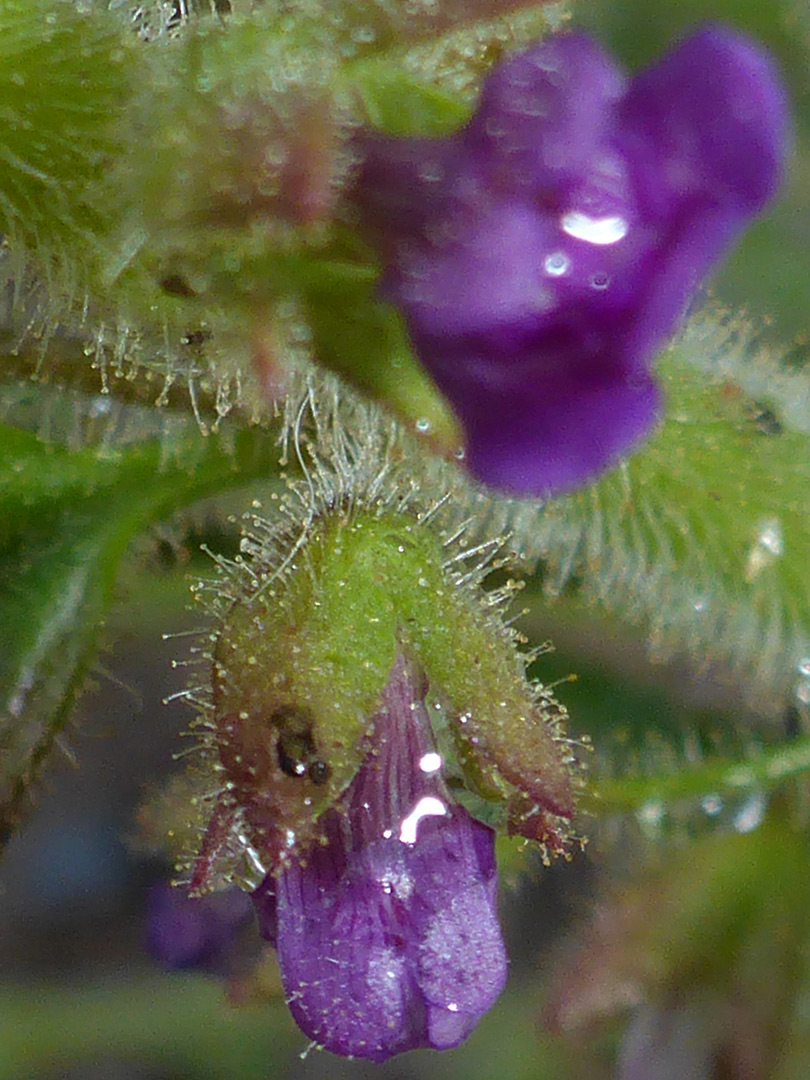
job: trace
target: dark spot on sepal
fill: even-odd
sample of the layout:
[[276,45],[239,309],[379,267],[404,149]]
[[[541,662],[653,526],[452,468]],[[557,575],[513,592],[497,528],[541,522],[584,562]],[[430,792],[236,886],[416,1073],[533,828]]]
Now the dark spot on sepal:
[[291,777],[300,778],[308,777],[311,782],[317,785],[325,784],[331,775],[331,767],[319,756],[313,735],[314,725],[314,718],[309,710],[293,705],[279,707],[271,716],[271,723],[278,732],[276,743],[276,753],[279,767],[283,773]]
[[309,779],[316,785],[320,785],[326,783],[331,775],[331,767],[325,762],[321,760],[316,760],[309,765],[308,772]]

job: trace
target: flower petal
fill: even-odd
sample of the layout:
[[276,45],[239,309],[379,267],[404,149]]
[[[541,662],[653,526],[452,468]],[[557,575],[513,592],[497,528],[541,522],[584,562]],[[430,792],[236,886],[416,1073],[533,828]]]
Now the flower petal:
[[653,380],[644,373],[630,380],[619,358],[612,363],[606,355],[577,357],[572,350],[570,364],[551,367],[548,353],[541,345],[535,353],[528,345],[509,371],[496,355],[466,351],[451,372],[460,350],[451,351],[432,342],[420,350],[429,366],[433,360],[438,380],[455,404],[467,433],[467,459],[470,470],[484,482],[515,494],[570,491],[594,478],[646,435],[660,413],[660,394]]
[[767,54],[752,41],[726,26],[710,25],[695,33],[635,78],[621,109],[620,140],[624,152],[639,165],[640,195],[646,212],[662,219],[672,212],[675,204],[687,198],[729,208],[741,217],[755,214],[772,198],[781,182],[786,143],[788,111],[786,93]]
[[446,1048],[462,1041],[501,992],[506,973],[506,958],[496,915],[494,833],[450,801],[440,770],[419,764],[436,760],[420,679],[402,658],[394,668],[377,715],[367,759],[348,792],[344,809],[329,811],[324,820],[324,842],[262,884],[253,897],[264,934],[275,938],[284,984],[291,1010],[302,1031],[334,1053],[382,1061],[397,1053],[418,1047]]
[[[461,419],[467,436],[467,464],[474,476],[516,494],[552,495],[589,481],[635,445],[655,423],[660,402],[648,371],[655,352],[675,329],[705,274],[777,189],[786,152],[787,100],[771,61],[753,42],[726,28],[709,25],[634,79],[629,88],[598,45],[579,33],[556,36],[507,61],[489,75],[477,111],[464,132],[443,140],[377,140],[356,195],[388,263],[380,291],[403,312],[416,352]],[[390,178],[391,189],[403,194],[389,230],[379,210],[386,203],[386,157],[392,172],[409,159],[400,176],[418,175],[423,163],[441,161],[429,193],[417,183],[405,194],[402,179]],[[371,192],[363,186],[372,177],[379,186]]]
[[222,975],[234,975],[247,957],[240,952],[239,941],[241,934],[254,919],[249,896],[237,887],[199,897],[190,897],[183,889],[165,884],[156,886],[149,890],[146,947],[151,956],[172,970],[190,968]]
[[503,63],[488,77],[477,111],[466,132],[465,148],[488,176],[489,182],[501,192],[528,188],[536,194],[564,193],[565,186],[577,181],[582,170],[588,168],[610,125],[613,106],[625,91],[625,78],[598,44],[582,33],[571,33],[551,37]]

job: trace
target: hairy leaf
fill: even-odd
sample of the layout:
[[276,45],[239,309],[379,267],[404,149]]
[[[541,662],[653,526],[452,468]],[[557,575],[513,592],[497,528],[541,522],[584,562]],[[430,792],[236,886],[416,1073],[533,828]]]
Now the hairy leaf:
[[752,709],[777,716],[795,699],[801,708],[810,700],[810,584],[808,577],[810,474],[807,409],[810,381],[806,373],[789,371],[776,354],[748,347],[746,326],[704,316],[693,321],[673,347],[661,358],[659,372],[668,402],[663,423],[651,441],[592,487],[544,505],[503,501],[493,509],[496,521],[514,530],[516,547],[532,563],[541,564],[546,594],[563,603],[584,603],[595,613],[641,629],[655,657],[688,656],[700,671],[737,680]]
[[172,434],[101,453],[88,449],[73,453],[39,441],[33,433],[0,427],[0,637],[4,644],[0,662],[0,748],[3,765],[0,780],[0,822],[9,829],[17,818],[27,787],[34,779],[68,717],[97,646],[100,628],[114,595],[116,572],[132,538],[152,523],[190,502],[267,474],[278,453],[268,433],[255,429],[204,438],[191,421]]

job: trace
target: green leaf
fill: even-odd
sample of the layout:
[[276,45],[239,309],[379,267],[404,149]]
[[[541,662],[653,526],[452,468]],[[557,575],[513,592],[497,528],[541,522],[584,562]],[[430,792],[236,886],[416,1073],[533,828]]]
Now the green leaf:
[[102,454],[89,449],[74,453],[40,442],[33,434],[0,427],[0,636],[5,645],[0,656],[0,823],[11,828],[20,810],[28,785],[34,780],[71,710],[97,646],[101,624],[113,598],[117,571],[131,539],[151,524],[186,504],[271,473],[278,453],[269,434],[256,428],[204,438],[192,421],[166,435]]
[[810,580],[807,573],[807,553],[810,549],[810,422],[810,376],[788,370],[777,355],[751,346],[746,325],[705,315],[693,321],[660,361],[658,375],[667,400],[663,424],[644,447],[590,488],[543,505],[502,501],[489,520],[514,531],[516,545],[529,561],[541,565],[546,595],[559,603],[637,628],[645,635],[654,658],[688,657],[700,671],[714,671],[716,678],[732,681],[751,709],[775,717],[793,702],[802,708],[810,699]]
[[127,97],[134,40],[121,21],[97,7],[44,0],[2,0],[0,7],[0,96],[3,122],[0,137],[0,230],[35,248],[41,244],[53,251],[63,243],[83,242],[101,225],[97,211],[89,206],[88,186],[99,182],[118,141],[111,124]]
[[595,815],[604,816],[621,812],[642,810],[646,807],[671,805],[684,800],[694,802],[705,796],[738,796],[754,794],[780,786],[792,779],[804,777],[810,770],[810,739],[804,738],[788,744],[767,750],[756,757],[740,761],[710,759],[697,766],[645,776],[630,776],[620,779],[605,778],[597,781],[592,791],[582,798],[582,808]]

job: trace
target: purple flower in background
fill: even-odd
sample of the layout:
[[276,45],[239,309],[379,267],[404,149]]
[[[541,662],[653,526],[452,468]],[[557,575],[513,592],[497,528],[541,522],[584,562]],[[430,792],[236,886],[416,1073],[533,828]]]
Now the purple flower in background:
[[386,263],[382,294],[401,309],[419,357],[456,410],[466,432],[468,468],[481,480],[515,493],[542,495],[568,490],[592,479],[647,434],[660,414],[659,394],[649,372],[652,356],[676,327],[703,276],[778,187],[785,152],[787,117],[785,94],[771,62],[757,45],[731,29],[714,25],[703,28],[629,82],[596,43],[580,33],[555,36],[504,62],[487,81],[477,110],[465,130],[444,139],[402,139],[368,136],[356,194],[363,218]]
[[323,820],[325,842],[263,884],[253,895],[262,931],[277,947],[285,991],[293,1015],[303,1031],[320,1045],[338,1054],[382,1061],[399,1052],[420,1047],[451,1048],[463,1041],[500,994],[506,975],[506,959],[497,917],[494,833],[453,802],[442,779],[441,761],[432,741],[421,679],[401,657],[392,672],[377,713],[366,760],[347,792],[341,809],[328,811]]
[[667,1008],[644,1005],[638,1008],[625,1031],[620,1048],[615,1080],[711,1080],[716,1074],[714,1066],[723,1042],[723,1034],[729,1030],[728,1016],[723,1016],[722,1002],[698,997],[694,1000]]
[[146,947],[151,956],[170,969],[195,969],[222,976],[233,976],[248,961],[249,942],[244,951],[239,948],[240,935],[248,937],[247,928],[255,921],[249,896],[238,887],[197,897],[191,897],[180,888],[163,883],[150,889],[148,902]]

